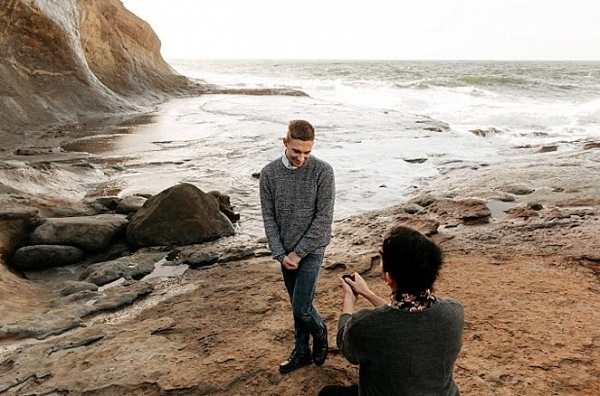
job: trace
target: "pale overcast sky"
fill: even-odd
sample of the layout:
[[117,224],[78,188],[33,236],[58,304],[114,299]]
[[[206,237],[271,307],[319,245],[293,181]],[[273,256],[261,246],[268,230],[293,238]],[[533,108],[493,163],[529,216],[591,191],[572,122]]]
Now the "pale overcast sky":
[[125,6],[152,26],[162,42],[162,55],[167,59],[199,58],[210,59],[312,59],[499,60],[600,60],[600,0],[330,0],[122,0]]

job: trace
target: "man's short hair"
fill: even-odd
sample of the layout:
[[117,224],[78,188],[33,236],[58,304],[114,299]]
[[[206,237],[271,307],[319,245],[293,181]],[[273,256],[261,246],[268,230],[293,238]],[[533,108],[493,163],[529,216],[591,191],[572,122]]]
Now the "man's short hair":
[[433,286],[443,262],[442,250],[431,240],[419,232],[410,228],[402,226],[395,226],[384,239],[380,253],[382,257],[383,270],[389,273],[396,283],[398,293],[406,293],[417,295]]
[[304,120],[291,120],[288,125],[288,130],[287,137],[293,139],[301,140],[306,141],[313,141],[315,134],[314,127],[308,122]]

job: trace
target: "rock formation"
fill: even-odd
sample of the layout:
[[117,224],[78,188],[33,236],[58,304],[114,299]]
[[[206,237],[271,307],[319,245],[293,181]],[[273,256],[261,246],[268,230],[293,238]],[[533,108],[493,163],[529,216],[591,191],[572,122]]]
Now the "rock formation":
[[59,2],[48,0],[1,0],[0,5],[0,47],[3,53],[0,59],[0,129],[15,131],[58,123],[78,122],[85,117],[137,111],[143,105],[155,103],[174,93],[187,92],[192,88],[189,80],[175,72],[160,55],[160,41],[149,25],[128,11],[119,0],[67,0]]
[[134,246],[189,245],[213,240],[223,236],[229,236],[234,234],[234,228],[228,218],[220,211],[219,202],[213,195],[205,193],[190,183],[181,183],[165,190],[149,199],[140,210],[133,215],[127,228],[127,241]]
[[124,232],[127,225],[127,221],[124,215],[101,214],[96,216],[82,217],[54,218],[48,218],[43,220],[41,225],[36,228],[30,237],[31,241],[34,245],[68,245],[75,246],[88,251],[96,252],[103,251],[119,234]]

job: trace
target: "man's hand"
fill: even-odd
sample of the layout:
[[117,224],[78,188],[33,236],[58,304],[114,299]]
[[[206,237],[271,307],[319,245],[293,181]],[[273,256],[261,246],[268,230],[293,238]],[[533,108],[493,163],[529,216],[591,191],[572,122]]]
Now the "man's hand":
[[282,265],[288,270],[297,270],[299,265],[300,259],[295,252],[292,252],[284,257],[282,261]]
[[289,253],[288,256],[290,259],[292,261],[298,265],[300,264],[301,259],[295,251],[293,251]]

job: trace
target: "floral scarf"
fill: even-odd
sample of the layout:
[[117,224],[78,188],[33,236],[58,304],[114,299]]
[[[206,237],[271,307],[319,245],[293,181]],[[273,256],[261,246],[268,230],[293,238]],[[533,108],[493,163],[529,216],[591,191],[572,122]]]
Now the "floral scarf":
[[430,289],[428,289],[423,292],[417,295],[413,295],[406,293],[399,294],[401,299],[397,300],[397,296],[395,292],[392,292],[389,305],[393,309],[405,311],[412,313],[420,312],[433,306],[436,300],[435,296],[432,295]]

